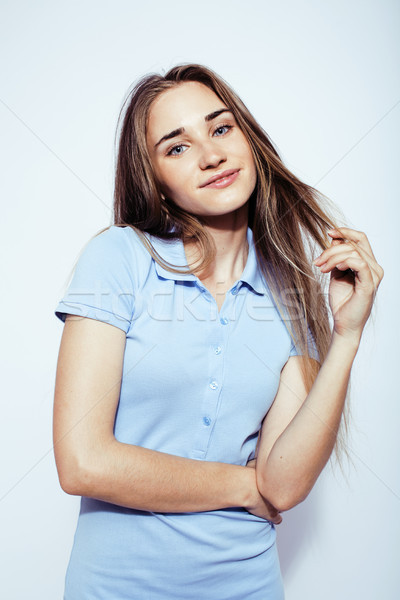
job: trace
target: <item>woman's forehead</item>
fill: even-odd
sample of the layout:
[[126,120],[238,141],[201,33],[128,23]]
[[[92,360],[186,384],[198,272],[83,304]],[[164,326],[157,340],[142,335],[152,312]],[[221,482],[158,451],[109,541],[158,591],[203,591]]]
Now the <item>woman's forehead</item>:
[[151,141],[159,135],[163,135],[169,131],[182,127],[194,125],[210,113],[226,106],[211,89],[199,82],[183,82],[161,93],[152,104],[149,111],[147,128],[149,141]]

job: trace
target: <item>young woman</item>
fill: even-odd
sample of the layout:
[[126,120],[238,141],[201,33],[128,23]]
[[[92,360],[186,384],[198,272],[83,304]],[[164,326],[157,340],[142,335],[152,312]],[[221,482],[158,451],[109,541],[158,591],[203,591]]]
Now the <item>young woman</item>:
[[[282,521],[280,513],[305,500],[334,448],[343,411],[351,369],[383,272],[364,233],[345,227],[337,228],[322,206],[322,196],[287,170],[269,139],[231,88],[209,69],[199,65],[179,65],[164,76],[147,75],[134,88],[127,101],[120,136],[116,174],[114,223],[91,239],[79,259],[69,289],[57,307],[56,315],[65,322],[57,366],[54,417],[54,449],[61,486],[67,493],[82,496],[80,514],[66,579],[66,600],[180,600],[278,600],[284,597],[275,539],[275,525]],[[332,326],[318,271],[328,275]],[[315,246],[322,252],[313,262]]]

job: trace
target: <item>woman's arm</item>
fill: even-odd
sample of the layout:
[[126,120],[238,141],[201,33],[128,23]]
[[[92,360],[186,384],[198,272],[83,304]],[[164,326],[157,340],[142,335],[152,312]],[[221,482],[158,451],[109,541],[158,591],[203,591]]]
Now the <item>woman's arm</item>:
[[[302,381],[300,366],[301,357],[291,357],[283,368],[277,395],[262,427],[256,464],[256,473],[259,490],[280,511],[288,510],[305,499],[328,460],[334,446],[341,418],[352,365],[358,349],[363,329],[371,310],[376,291],[383,276],[383,270],[377,263],[364,233],[341,227],[331,247],[322,253],[320,260],[316,261],[324,272],[331,272],[329,298],[334,321],[331,343],[326,357],[308,395]],[[345,237],[351,241],[346,243],[339,241]]]
[[119,442],[113,435],[114,420],[119,398],[126,338],[121,329],[94,319],[70,316],[66,320],[61,342],[56,374],[53,433],[56,463],[61,485],[67,493],[91,497],[126,507],[155,512],[197,512],[233,507],[243,507],[253,513],[277,523],[281,521],[280,515],[259,493],[254,469],[231,464],[189,459]]
[[307,397],[300,369],[301,357],[290,357],[282,371],[277,395],[262,427],[256,466],[257,481],[259,490],[280,511],[288,510],[304,500],[312,488],[330,456],[335,443],[343,409],[352,363],[358,347],[357,343],[348,343],[334,335],[329,351],[310,392]]

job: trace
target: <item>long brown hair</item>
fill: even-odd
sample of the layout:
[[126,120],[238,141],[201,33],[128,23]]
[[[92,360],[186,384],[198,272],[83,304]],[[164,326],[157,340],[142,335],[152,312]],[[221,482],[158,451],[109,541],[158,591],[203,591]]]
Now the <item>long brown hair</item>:
[[[212,90],[231,111],[251,147],[257,171],[257,185],[249,201],[249,225],[252,230],[258,264],[272,294],[276,307],[303,356],[301,365],[304,382],[309,392],[329,348],[331,333],[323,279],[311,263],[317,252],[330,246],[330,239],[325,231],[338,226],[333,214],[335,208],[326,196],[301,181],[287,169],[268,135],[258,124],[242,101],[224,80],[210,69],[199,64],[183,64],[170,69],[165,75],[149,74],[140,79],[129,93],[121,109],[117,125],[121,122],[116,167],[114,202],[114,225],[133,227],[155,260],[172,272],[182,272],[179,266],[168,263],[161,258],[142,232],[146,232],[166,239],[175,238],[196,240],[204,259],[196,268],[183,271],[191,274],[204,269],[214,260],[216,250],[212,237],[207,232],[200,217],[188,213],[174,203],[173,198],[162,198],[161,190],[154,174],[146,143],[147,122],[151,105],[160,94],[173,87],[188,81],[200,82]],[[312,335],[320,358],[320,364],[308,355],[308,328]],[[336,452],[343,439],[342,433],[336,443]]]

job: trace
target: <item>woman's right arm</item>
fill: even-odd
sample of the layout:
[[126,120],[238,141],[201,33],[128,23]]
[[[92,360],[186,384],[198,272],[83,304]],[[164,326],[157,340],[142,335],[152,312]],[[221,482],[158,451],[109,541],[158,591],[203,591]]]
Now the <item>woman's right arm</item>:
[[156,512],[199,512],[234,507],[243,507],[252,513],[276,523],[282,521],[279,513],[258,493],[255,469],[224,463],[189,459],[117,441],[113,433],[115,416],[119,398],[126,340],[124,331],[112,325],[92,319],[67,315],[61,342],[56,372],[53,431],[55,458],[61,486],[69,494],[86,496],[134,509]]

